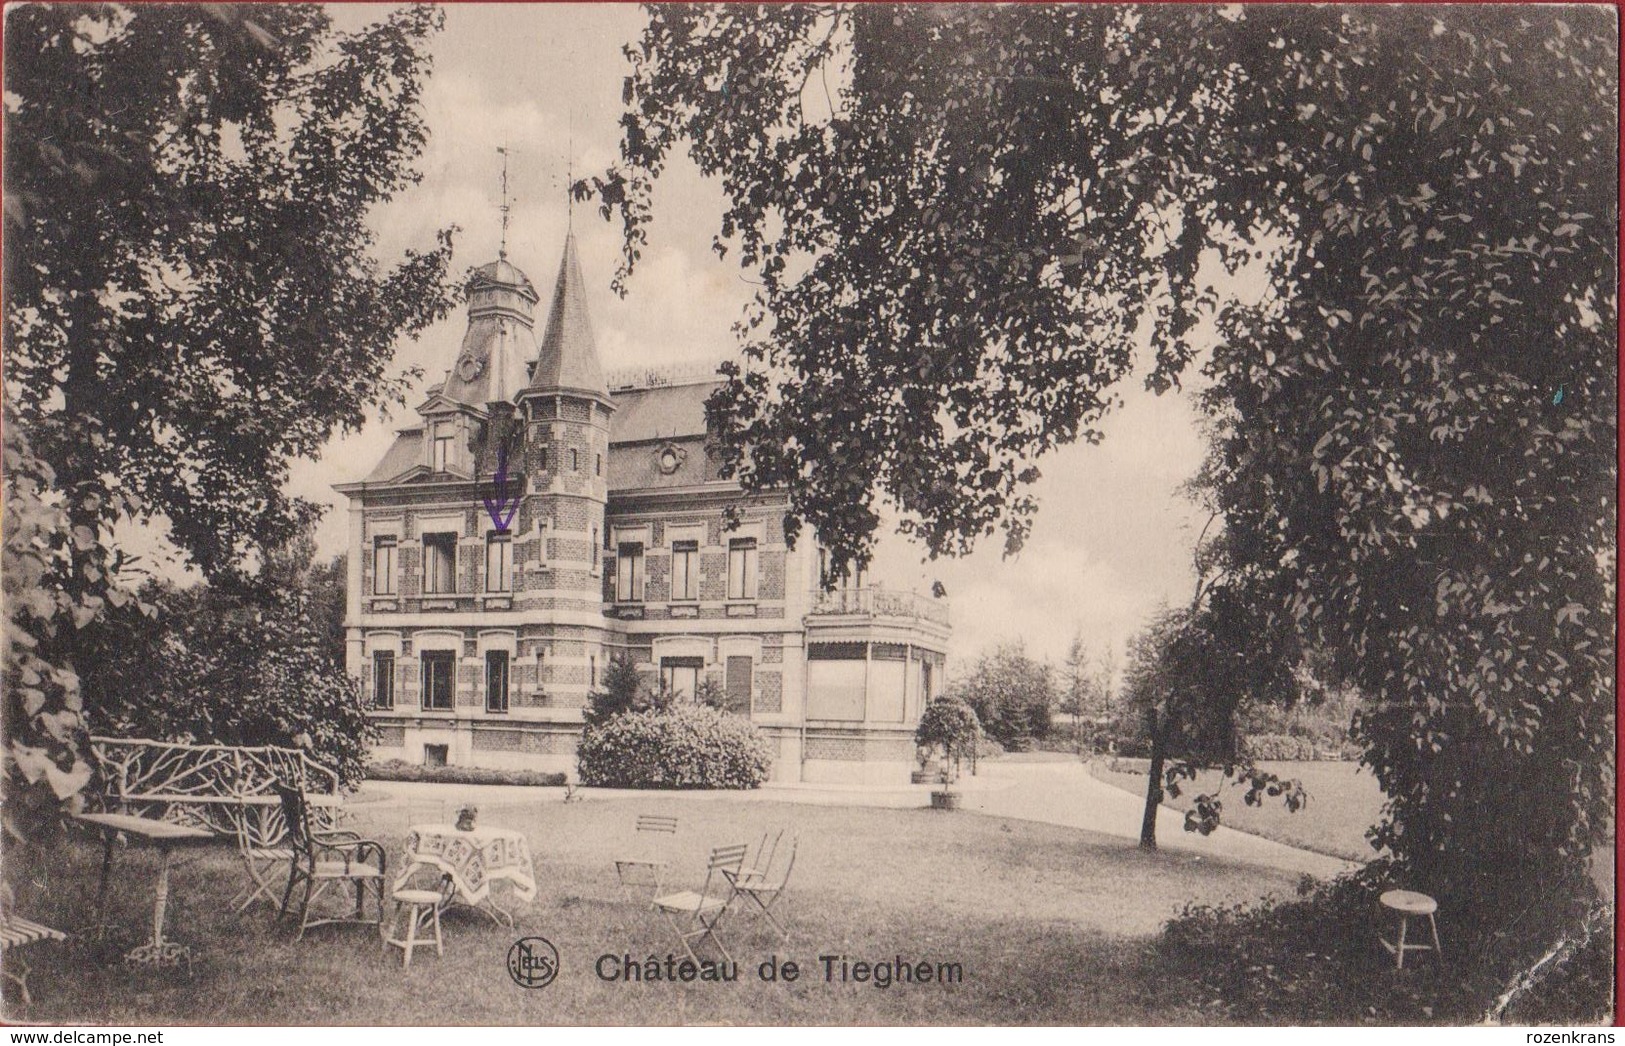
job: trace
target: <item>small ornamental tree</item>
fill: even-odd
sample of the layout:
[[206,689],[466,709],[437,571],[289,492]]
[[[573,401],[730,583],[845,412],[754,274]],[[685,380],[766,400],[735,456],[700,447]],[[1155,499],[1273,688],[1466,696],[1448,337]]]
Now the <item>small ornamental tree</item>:
[[583,711],[583,718],[589,728],[601,725],[617,715],[649,708],[654,702],[640,676],[635,662],[629,654],[621,653],[613,656],[604,672],[600,688],[589,692],[589,704]]
[[963,701],[950,697],[939,697],[930,702],[922,714],[916,733],[916,743],[921,746],[940,749],[949,764],[951,774],[961,758],[974,755],[976,744],[983,731],[975,711]]

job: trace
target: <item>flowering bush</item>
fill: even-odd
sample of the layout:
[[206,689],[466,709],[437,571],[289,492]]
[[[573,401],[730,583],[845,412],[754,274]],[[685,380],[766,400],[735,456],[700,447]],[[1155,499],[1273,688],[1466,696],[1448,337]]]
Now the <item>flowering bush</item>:
[[755,788],[765,780],[771,764],[771,750],[767,742],[746,719],[703,706],[679,705],[618,715],[601,724],[587,727],[577,751],[579,776],[582,784],[611,787],[691,789]]

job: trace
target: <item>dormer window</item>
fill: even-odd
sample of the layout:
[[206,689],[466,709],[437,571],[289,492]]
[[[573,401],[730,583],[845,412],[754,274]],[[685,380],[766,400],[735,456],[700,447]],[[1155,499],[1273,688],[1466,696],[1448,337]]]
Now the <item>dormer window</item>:
[[436,425],[433,431],[431,468],[434,473],[438,474],[448,472],[452,452],[453,438],[450,425]]

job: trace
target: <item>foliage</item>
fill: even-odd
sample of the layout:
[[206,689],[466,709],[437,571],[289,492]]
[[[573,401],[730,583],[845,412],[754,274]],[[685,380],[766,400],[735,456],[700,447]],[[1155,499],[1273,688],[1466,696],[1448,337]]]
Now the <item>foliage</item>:
[[364,778],[369,781],[430,782],[432,783],[556,787],[565,785],[567,777],[564,773],[517,769],[504,769],[454,766],[426,766],[397,759],[368,762],[364,770]]
[[954,768],[965,757],[975,758],[978,754],[977,747],[982,735],[981,724],[974,709],[963,701],[951,696],[941,696],[931,700],[923,711],[915,732],[916,745],[938,749]]
[[618,653],[611,658],[603,673],[600,688],[589,691],[587,707],[583,711],[583,719],[589,728],[603,725],[613,717],[630,712],[646,710],[656,706],[656,696],[645,686],[632,656],[626,653]]
[[376,736],[356,680],[331,659],[331,638],[308,612],[311,578],[321,570],[310,563],[314,545],[304,540],[270,555],[260,577],[251,584],[234,584],[225,578],[184,588],[151,584],[142,593],[158,611],[151,619],[129,610],[109,614],[93,626],[84,646],[107,652],[85,671],[83,682],[89,721],[97,733],[170,742],[301,747],[351,786],[361,779],[367,751]]
[[1281,733],[1257,733],[1245,735],[1240,741],[1239,752],[1248,759],[1260,761],[1309,761],[1321,758],[1323,753],[1329,753],[1328,757],[1341,759],[1346,757],[1345,753],[1337,749],[1330,750],[1318,748],[1314,741],[1309,738]]
[[606,787],[669,789],[744,789],[758,787],[766,778],[772,763],[772,746],[748,720],[704,706],[677,704],[667,708],[626,712],[586,729],[577,751],[579,777],[583,784]]
[[324,650],[330,662],[342,669],[346,664],[346,633],[344,623],[346,605],[347,553],[340,553],[324,563],[312,563],[303,582],[305,612],[315,633],[322,638]]
[[1074,634],[1061,669],[1056,710],[1071,718],[1072,735],[1079,745],[1096,746],[1103,726],[1108,722],[1112,706],[1113,683],[1116,670],[1115,655],[1109,645],[1098,656],[1085,645],[1080,631]]
[[1262,601],[1327,660],[1326,679],[1365,694],[1353,733],[1392,804],[1373,841],[1393,850],[1413,884],[1439,897],[1447,921],[1478,905],[1510,921],[1587,891],[1586,858],[1605,837],[1614,795],[1613,552],[1617,405],[1615,328],[1617,26],[1599,12],[1445,17],[1410,9],[1367,20],[1313,17],[1269,27],[1284,47],[1273,61],[1250,60],[1248,91],[1238,97],[1233,193],[1295,242],[1273,266],[1284,297],[1222,317],[1223,342],[1206,367],[1218,460],[1213,488],[1236,547],[1248,562],[1267,566]]
[[983,730],[1009,750],[1024,750],[1015,746],[1024,738],[1045,737],[1050,730],[1052,709],[1056,701],[1054,677],[1050,666],[1031,658],[1020,641],[998,645],[991,653],[983,652],[968,675],[953,685],[951,693],[973,709]]
[[[5,739],[4,830],[17,840],[39,836],[56,822],[59,805],[74,796],[88,782],[92,771],[85,753],[84,694],[80,677],[57,652],[85,639],[86,631],[110,607],[137,617],[154,613],[153,607],[112,582],[118,568],[113,556],[86,531],[73,529],[56,490],[55,470],[34,453],[27,435],[8,419],[4,427],[4,487],[0,577],[5,604],[3,647],[3,727]],[[66,578],[77,569],[81,583],[69,585]]]
[[1359,692],[1351,688],[1332,688],[1321,682],[1312,666],[1323,660],[1312,655],[1295,675],[1299,697],[1291,705],[1255,705],[1243,710],[1238,723],[1247,744],[1262,735],[1283,735],[1307,741],[1318,751],[1335,752],[1337,758],[1358,759],[1358,748],[1350,738],[1351,720],[1362,699]]
[[[23,532],[7,527],[7,579],[29,577],[29,607],[8,611],[7,711],[7,818],[30,803],[18,783],[83,781],[72,680],[108,654],[79,632],[95,615],[130,598],[117,583],[131,562],[111,547],[115,525],[162,526],[190,561],[210,577],[240,571],[245,553],[283,544],[314,516],[315,507],[285,493],[290,458],[313,455],[338,428],[358,428],[377,406],[400,399],[411,376],[386,377],[396,339],[423,329],[450,308],[449,237],[383,271],[373,259],[368,211],[417,179],[411,168],[426,138],[418,101],[428,69],[427,40],[441,20],[431,7],[405,8],[356,33],[334,34],[327,14],[314,4],[273,6],[181,5],[44,5],[6,12],[4,311],[7,509]],[[12,432],[26,432],[32,449],[14,477]]]
[[[1223,560],[1227,547],[1222,537],[1211,544],[1198,540],[1197,569],[1223,564],[1215,577],[1201,576],[1190,608],[1161,610],[1131,642],[1124,686],[1124,713],[1141,718],[1146,751],[1150,759],[1141,844],[1155,848],[1155,810],[1166,794],[1178,798],[1185,780],[1194,780],[1202,768],[1221,767],[1225,778],[1246,783],[1243,802],[1256,806],[1266,797],[1279,799],[1295,813],[1307,800],[1300,784],[1258,767],[1239,744],[1238,722],[1247,708],[1266,703],[1289,704],[1298,696],[1281,666],[1286,656],[1278,647],[1286,638],[1261,626],[1241,582],[1232,577],[1224,584],[1230,565]],[[1184,822],[1185,830],[1209,834],[1219,826],[1223,807],[1219,790],[1195,796]]]
[[727,713],[748,716],[750,710],[747,702],[741,701],[730,697],[722,686],[710,678],[700,680],[694,699],[696,703]]
[[[958,552],[997,524],[1018,545],[1033,507],[1034,456],[1059,442],[1094,438],[1137,329],[1159,348],[1151,385],[1170,389],[1190,367],[1202,368],[1215,452],[1208,482],[1258,625],[1329,657],[1330,680],[1367,696],[1354,733],[1393,804],[1377,836],[1450,915],[1475,902],[1508,918],[1548,899],[1543,883],[1582,890],[1580,870],[1602,836],[1613,791],[1612,538],[1614,528],[1617,29],[1608,11],[1574,8],[857,6],[657,7],[632,57],[621,164],[578,189],[623,221],[628,272],[646,243],[653,181],[677,151],[722,180],[726,203],[715,247],[733,251],[762,287],[740,327],[747,360],[711,403],[726,469],[750,489],[786,485],[794,517],[813,523],[836,562],[863,561],[887,497],[932,552]],[[1220,297],[1203,266],[1264,286],[1256,301]],[[1203,357],[1192,332],[1212,326],[1219,342]]]
[[[1410,957],[1403,978],[1395,979],[1392,955],[1374,944],[1379,930],[1391,939],[1397,925],[1383,925],[1377,895],[1390,886],[1387,862],[1379,862],[1326,884],[1305,879],[1296,899],[1267,901],[1253,906],[1189,905],[1167,925],[1157,947],[1174,971],[1185,974],[1215,1022],[1260,1025],[1312,1024],[1459,1025],[1494,1019],[1520,1023],[1539,1013],[1551,1023],[1593,1023],[1610,1019],[1608,956],[1612,944],[1611,917],[1600,908],[1579,920],[1590,932],[1551,954],[1541,977],[1522,985],[1519,976],[1541,960],[1544,948],[1531,939],[1484,948],[1484,918],[1465,924],[1440,922],[1449,952],[1445,963],[1424,952]],[[1506,999],[1511,986],[1525,989]]]
[[336,34],[316,4],[242,10],[189,5],[21,8],[7,18],[7,391],[76,508],[97,520],[113,510],[107,476],[138,496],[143,518],[165,517],[174,540],[207,575],[231,567],[248,548],[286,543],[310,517],[311,508],[283,493],[290,458],[313,456],[338,427],[357,429],[379,403],[401,400],[409,379],[385,377],[397,337],[422,329],[449,309],[449,241],[383,272],[371,259],[370,208],[418,180],[412,166],[427,139],[419,101],[428,66],[427,41],[442,19],[431,7],[404,8],[353,34]]

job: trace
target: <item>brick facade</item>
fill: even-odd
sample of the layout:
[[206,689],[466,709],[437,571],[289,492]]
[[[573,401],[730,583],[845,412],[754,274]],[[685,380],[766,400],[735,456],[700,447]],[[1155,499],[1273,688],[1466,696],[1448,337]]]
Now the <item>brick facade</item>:
[[[448,745],[447,757],[504,766],[567,767],[580,732],[580,711],[614,655],[631,656],[646,687],[658,687],[661,659],[677,658],[739,701],[749,698],[748,715],[760,716],[781,760],[776,779],[801,780],[803,761],[908,762],[913,752],[897,726],[871,725],[828,734],[795,721],[806,705],[809,670],[804,653],[816,629],[831,625],[812,616],[804,586],[816,571],[816,546],[785,547],[783,496],[740,500],[738,490],[717,483],[719,462],[707,446],[703,404],[717,377],[703,370],[680,380],[650,374],[620,385],[605,379],[597,359],[571,247],[567,246],[546,324],[534,313],[542,298],[524,275],[505,261],[478,269],[469,307],[469,332],[453,364],[477,355],[482,367],[452,366],[424,403],[420,425],[405,429],[365,481],[340,487],[351,499],[351,597],[346,655],[370,708],[375,690],[371,656],[386,651],[395,654],[394,707],[375,711],[385,735],[379,747],[402,759],[422,758],[424,745]],[[491,593],[486,575],[491,521],[481,500],[490,495],[494,457],[481,441],[507,432],[509,490],[520,498],[509,528],[511,586]],[[924,630],[893,620],[875,624],[874,641],[909,647],[911,679],[920,679],[925,660],[939,689],[946,629]],[[423,711],[423,650],[452,652],[451,708]],[[642,587],[627,600],[617,599],[617,528],[643,534]],[[451,592],[426,593],[425,531],[452,535]],[[729,599],[730,541],[754,538],[756,575],[741,598]],[[487,657],[495,650],[508,654],[506,706],[488,711]],[[693,592],[675,592],[674,541],[695,539]],[[378,537],[394,538],[394,583],[378,594],[373,551]],[[863,621],[845,620],[831,640],[863,645]],[[521,324],[490,336],[493,309]],[[454,439],[452,452],[437,462],[430,435]],[[517,391],[507,402],[485,402],[478,394],[498,387]],[[724,525],[729,506],[744,508],[737,528]],[[848,769],[823,767],[832,780]]]

